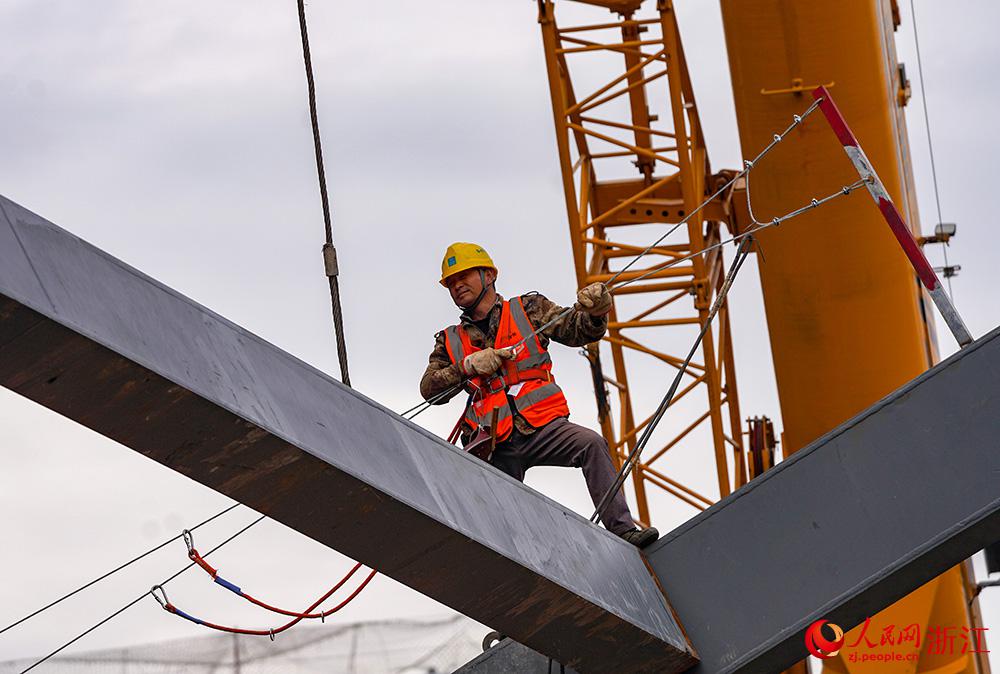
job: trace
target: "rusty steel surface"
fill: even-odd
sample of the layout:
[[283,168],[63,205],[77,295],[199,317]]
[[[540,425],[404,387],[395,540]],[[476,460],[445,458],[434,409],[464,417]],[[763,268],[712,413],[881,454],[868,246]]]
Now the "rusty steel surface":
[[658,671],[680,672],[696,661],[662,594],[636,549],[572,512],[212,312],[8,200],[0,198],[0,384],[46,406],[498,630],[585,671],[636,671],[654,664]]
[[[1000,442],[996,430],[1000,412],[1000,332],[999,328],[872,406],[647,548],[647,556],[701,659],[690,673],[777,672],[806,657],[803,632],[815,619],[826,618],[846,631],[1000,537]],[[460,668],[461,674],[489,674],[502,671],[549,672],[547,657],[507,640]]]

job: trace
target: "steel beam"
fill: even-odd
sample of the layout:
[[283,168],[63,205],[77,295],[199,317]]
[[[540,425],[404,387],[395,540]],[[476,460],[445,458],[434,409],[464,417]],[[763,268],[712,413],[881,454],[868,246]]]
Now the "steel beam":
[[697,661],[663,595],[636,549],[577,515],[212,312],[12,202],[0,197],[0,381],[3,385],[252,508],[538,650],[583,671],[684,671]]
[[[814,621],[823,617],[847,630],[1000,538],[1000,328],[978,340],[664,537],[648,549],[647,556],[701,659],[691,673],[779,672],[807,656],[802,633]],[[517,644],[503,643],[460,670],[464,674],[501,671],[505,663],[520,663],[525,671],[547,672],[548,659]],[[822,382],[816,382],[818,396],[822,394]]]
[[568,668],[529,648],[511,639],[504,639],[455,671],[453,674],[510,674],[515,672],[519,674],[578,674],[573,668]]

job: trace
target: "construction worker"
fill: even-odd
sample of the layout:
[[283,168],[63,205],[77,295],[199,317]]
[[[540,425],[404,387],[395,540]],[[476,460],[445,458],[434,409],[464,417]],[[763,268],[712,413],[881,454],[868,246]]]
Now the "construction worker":
[[[605,439],[592,430],[570,422],[567,401],[551,375],[552,363],[546,348],[550,339],[574,348],[599,340],[605,333],[612,300],[607,287],[597,282],[578,291],[576,304],[568,314],[533,337],[533,332],[566,310],[536,292],[506,300],[494,290],[498,271],[485,249],[473,243],[453,243],[444,254],[440,281],[462,312],[460,323],[439,332],[419,389],[424,399],[442,405],[464,389],[470,394],[461,424],[462,445],[488,440],[494,451],[486,459],[494,466],[522,482],[527,468],[540,465],[582,468],[589,492],[596,506],[611,487],[616,476]],[[640,548],[659,538],[656,528],[637,529],[620,488],[600,516],[605,528]]]

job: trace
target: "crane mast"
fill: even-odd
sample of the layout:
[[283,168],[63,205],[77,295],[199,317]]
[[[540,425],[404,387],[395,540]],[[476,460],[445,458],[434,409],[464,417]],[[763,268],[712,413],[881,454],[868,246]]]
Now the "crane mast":
[[[651,16],[636,18],[641,1],[587,0],[582,3],[612,10],[618,17],[559,26],[553,0],[539,0],[539,14],[575,272],[579,287],[609,280],[670,225],[677,225],[703,201],[707,190],[723,178],[712,174],[672,2],[659,0]],[[611,375],[604,373],[599,345],[590,345],[586,354],[593,370],[601,430],[619,467],[650,419],[635,393],[637,374],[652,372],[660,383],[684,361],[671,350],[686,349],[705,322],[724,274],[721,248],[668,268],[662,265],[721,241],[722,223],[730,219],[726,202],[714,202],[679,229],[677,237],[653,249],[617,280],[635,282],[617,291],[605,341],[611,357]],[[747,481],[728,307],[725,303],[702,344],[700,362],[692,363],[673,404],[686,399],[697,405],[693,421],[682,428],[672,427],[657,447],[650,447],[632,473],[639,518],[647,524],[651,519],[647,487],[657,488],[701,510]],[[708,427],[718,495],[707,496],[668,474],[655,462],[687,440],[689,445],[702,425]],[[583,81],[599,58],[603,75],[595,82]],[[668,107],[665,118],[651,111],[651,103]],[[609,400],[609,385],[617,399],[617,420]]]
[[[733,173],[712,174],[672,0],[564,0],[557,5],[578,14],[609,9],[613,18],[559,25],[554,0],[539,0],[538,6],[577,285],[610,279],[668,227],[678,223]],[[871,202],[847,198],[759,236],[769,258],[760,273],[783,422],[781,449],[786,457],[929,368],[939,358],[931,304]],[[721,0],[742,150],[750,158],[810,100],[803,94],[822,84],[832,90],[917,238],[920,232],[904,109],[910,93],[904,67],[897,61],[893,34],[901,19],[896,0],[859,0],[850,4],[801,0]],[[611,373],[603,371],[601,346],[591,344],[586,354],[591,364],[602,432],[619,466],[648,422],[636,382],[646,375],[666,379],[682,361],[670,352],[703,325],[724,273],[720,249],[667,269],[663,264],[720,241],[724,225],[738,233],[746,216],[731,193],[723,195],[666,241],[619,278],[640,280],[618,291],[603,348],[610,353]],[[632,475],[639,518],[651,522],[648,488],[662,490],[701,510],[714,502],[656,464],[666,452],[693,445],[713,457],[719,498],[770,467],[774,444],[767,420],[751,419],[749,457],[744,454],[728,306],[724,306],[676,400],[704,405],[646,453]],[[851,181],[852,169],[830,130],[820,121],[804,125],[753,174],[754,208],[759,216],[772,217]],[[981,628],[974,576],[968,559],[872,618],[866,644],[889,628],[917,622],[923,635],[937,625],[957,631]],[[919,662],[878,662],[878,671],[984,673],[990,670],[984,653],[919,653]],[[824,672],[872,672],[871,664],[852,663],[842,656],[824,661]],[[863,624],[847,634],[848,645],[865,639]]]
[[[795,227],[764,232],[759,236],[769,260],[759,267],[782,415],[784,452],[792,453],[931,367],[938,359],[933,306],[876,208],[862,200],[845,199],[804,217]],[[896,0],[863,0],[841,3],[794,0],[722,0],[722,13],[743,153],[751,152],[774,124],[801,107],[813,85],[827,85],[918,239],[920,231],[905,114],[910,85],[896,55],[895,34],[901,19]],[[847,634],[845,643],[920,656],[915,667],[912,661],[876,663],[879,672],[989,672],[988,661],[973,649],[927,649],[926,640],[936,628],[960,634],[981,626],[971,565],[968,559],[873,617]],[[763,217],[855,176],[828,128],[823,123],[802,126],[791,147],[778,148],[765,170],[753,174],[754,208]],[[925,637],[924,644],[888,645],[880,638],[886,629],[915,623]],[[824,662],[824,672],[872,671],[872,663],[851,662],[842,655]],[[942,447],[942,462],[947,462],[947,448]]]

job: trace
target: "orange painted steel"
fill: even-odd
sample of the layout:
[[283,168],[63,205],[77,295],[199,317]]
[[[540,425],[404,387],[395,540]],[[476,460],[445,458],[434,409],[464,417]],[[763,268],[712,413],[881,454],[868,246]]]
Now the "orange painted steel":
[[[539,0],[539,13],[576,278],[580,287],[596,281],[607,281],[658,235],[696,209],[717,181],[711,172],[672,2],[665,0],[647,4],[649,16],[633,17],[642,0],[586,0],[595,18],[586,24],[558,26],[555,0]],[[656,270],[618,293],[603,348],[611,356],[613,375],[603,373],[600,347],[592,344],[586,352],[594,373],[601,428],[619,468],[635,444],[637,433],[648,421],[636,424],[636,418],[654,410],[641,408],[630,384],[641,371],[662,371],[658,384],[683,360],[668,350],[686,351],[704,322],[725,272],[721,251],[713,251],[682,266]],[[693,365],[675,400],[687,396],[685,404],[695,400],[694,389],[702,392],[690,427],[657,440],[668,449],[683,441],[703,454],[705,465],[715,464],[712,480],[722,498],[746,481],[728,306],[724,305],[703,343],[701,363]],[[729,219],[726,204],[714,203],[618,279],[633,279],[663,263],[721,240],[720,221]],[[635,468],[633,479],[639,519],[648,524],[651,519],[646,487],[653,486],[699,510],[712,502],[655,467],[653,457]],[[597,59],[603,59],[605,77],[595,85],[576,76]],[[600,7],[619,13],[620,20],[610,21]],[[617,424],[608,398],[617,396]],[[650,110],[653,101],[666,101],[666,109]],[[700,426],[704,437],[692,437],[691,431]],[[635,341],[640,328],[644,345]],[[677,301],[686,296],[694,302]]]
[[[760,273],[783,419],[783,454],[789,455],[927,369],[938,358],[932,305],[919,287],[913,270],[870,199],[840,199],[791,223],[759,234],[760,243],[767,256]],[[894,31],[899,21],[898,9],[891,0],[855,0],[851,2],[815,2],[811,0],[721,0],[740,136],[745,157],[769,140],[773,128],[809,103],[808,89],[827,84],[893,198],[917,236],[919,224],[904,113],[909,87],[896,60]],[[831,129],[819,117],[807,121],[750,176],[754,211],[762,221],[857,178]],[[874,617],[868,635],[877,641],[886,625],[904,626],[917,621],[925,635],[927,627],[950,624],[956,631],[981,625],[977,603],[969,588],[973,583],[970,563],[966,561]],[[924,648],[918,663],[850,662],[844,655],[825,662],[824,672],[989,672],[986,657],[972,653],[928,654]],[[900,653],[913,652],[913,643],[893,646]],[[848,632],[846,644],[855,643],[861,631]],[[858,652],[884,652],[885,645],[869,651],[863,641]]]

